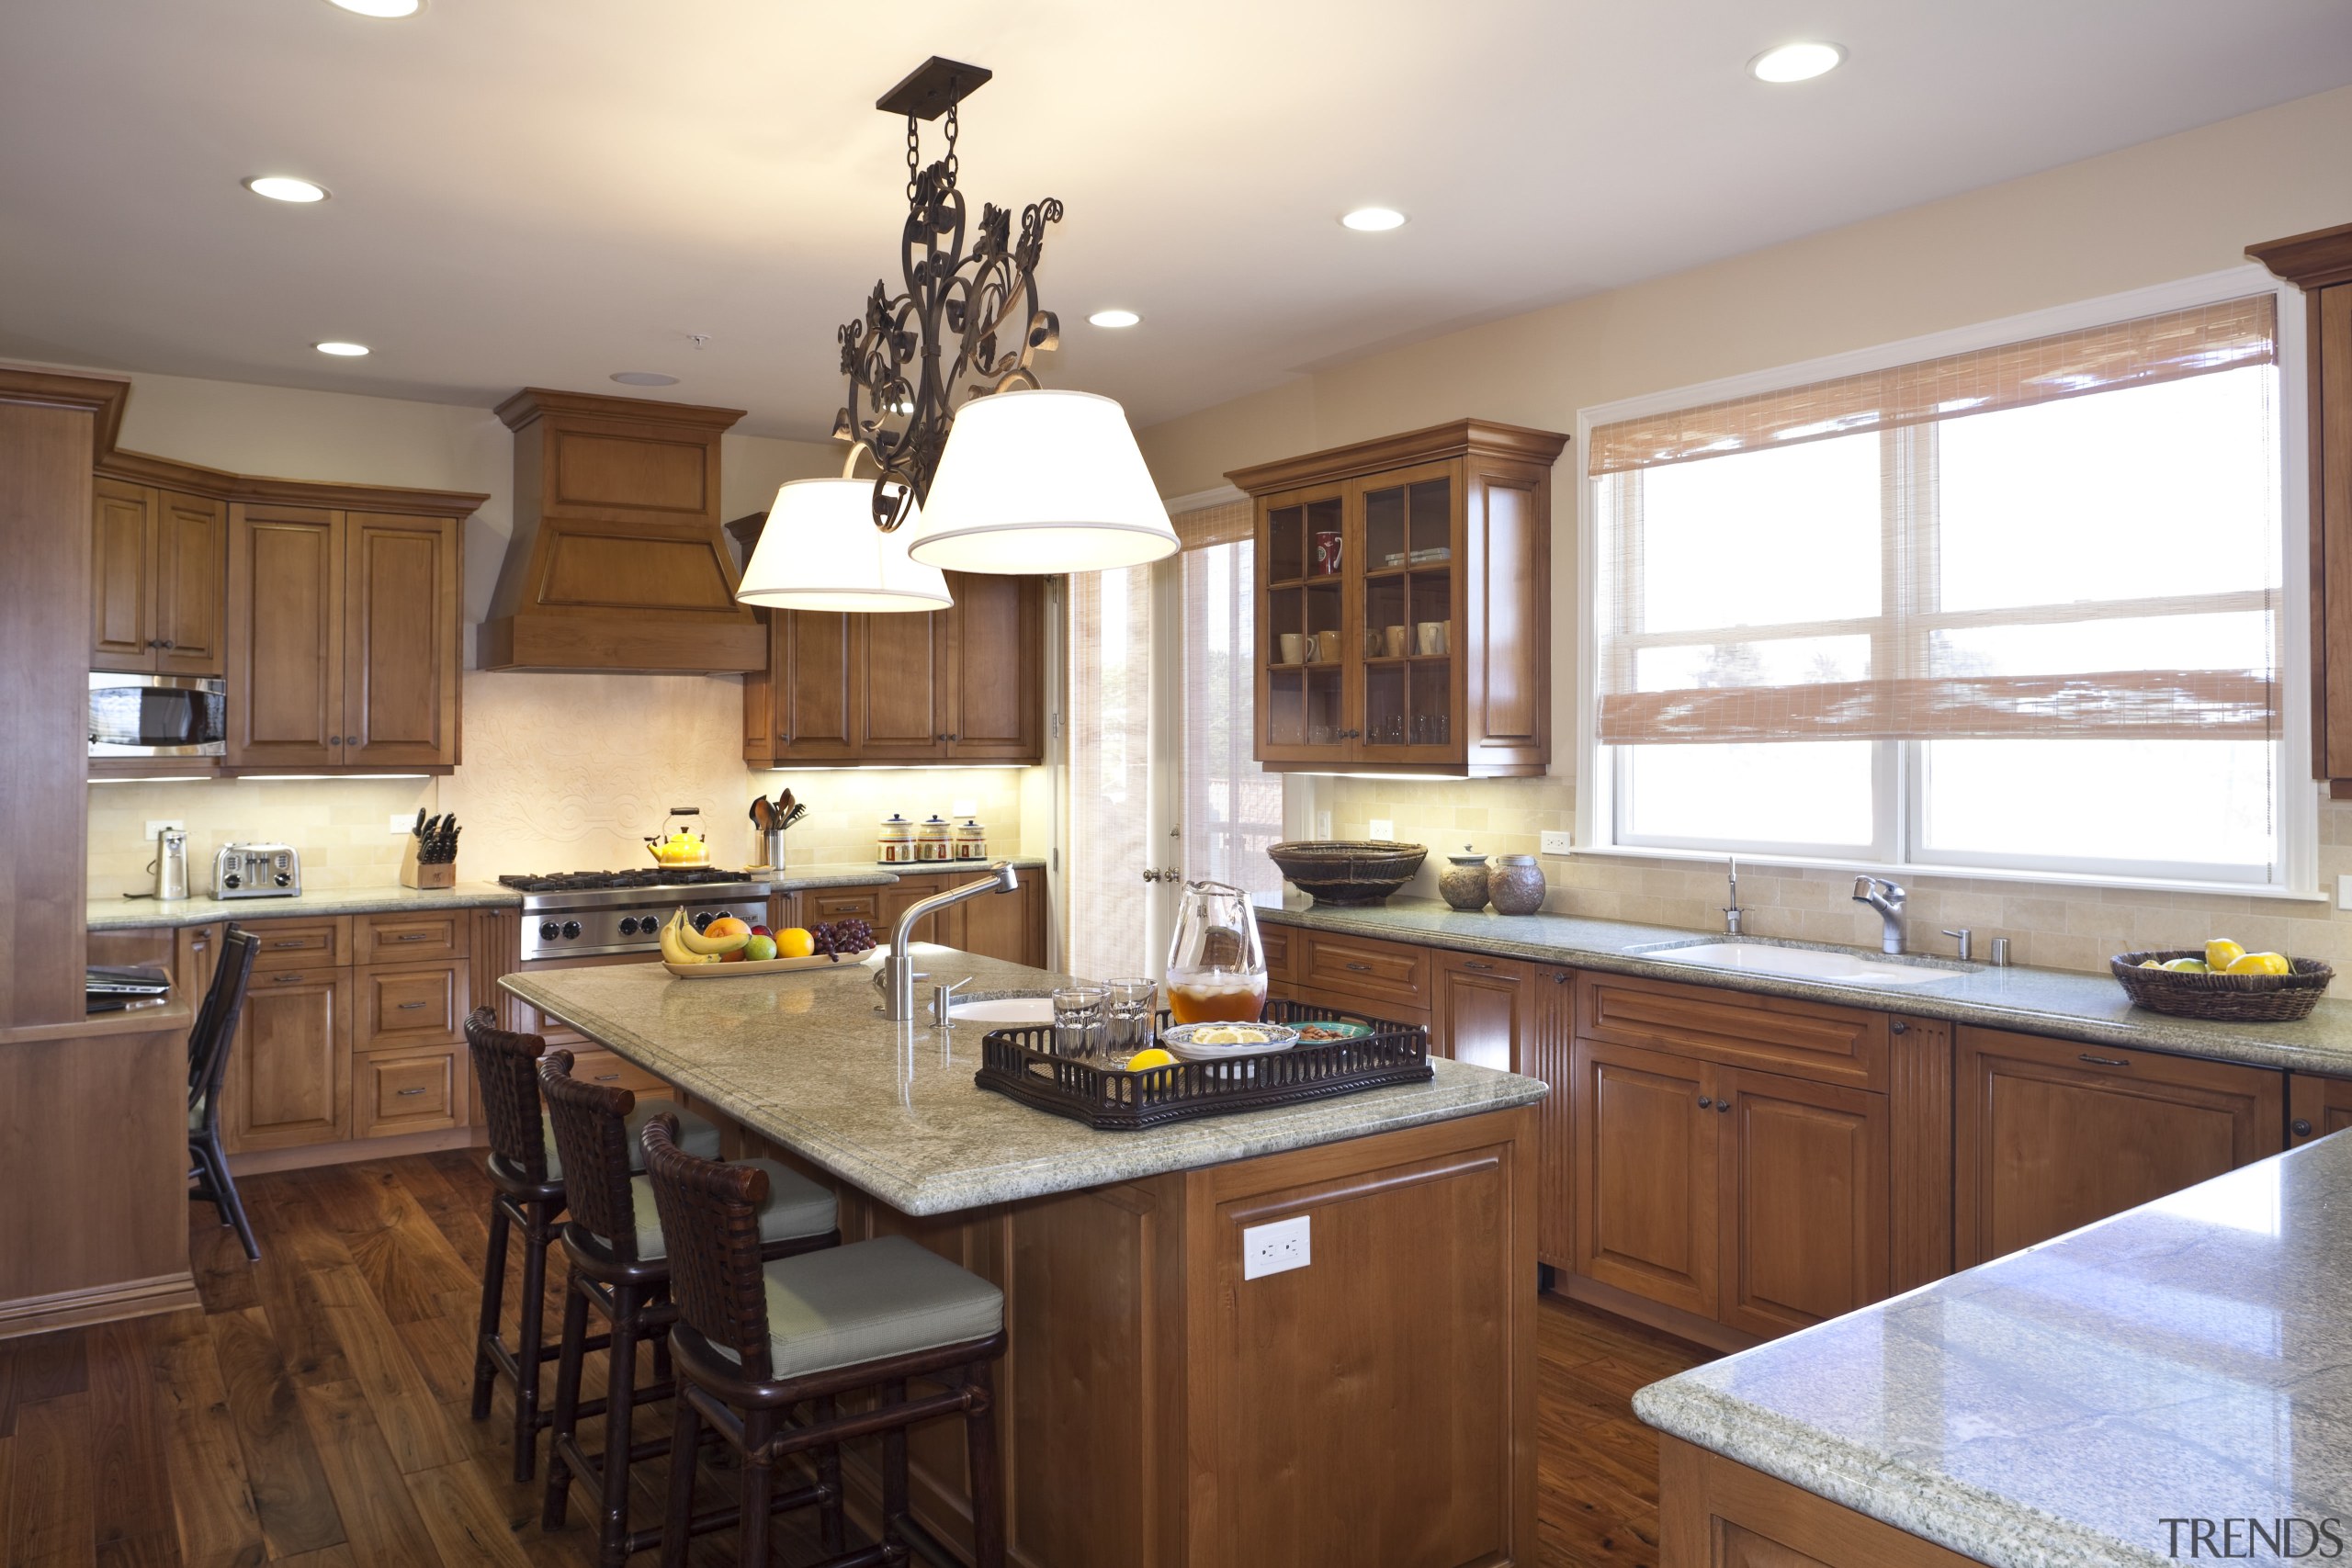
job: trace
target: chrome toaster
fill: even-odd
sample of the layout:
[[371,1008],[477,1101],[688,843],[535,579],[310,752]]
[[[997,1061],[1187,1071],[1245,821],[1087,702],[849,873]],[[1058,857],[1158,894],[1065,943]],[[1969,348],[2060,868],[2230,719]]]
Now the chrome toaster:
[[229,843],[217,852],[214,863],[212,896],[217,899],[299,896],[300,889],[300,852],[290,845],[267,843]]

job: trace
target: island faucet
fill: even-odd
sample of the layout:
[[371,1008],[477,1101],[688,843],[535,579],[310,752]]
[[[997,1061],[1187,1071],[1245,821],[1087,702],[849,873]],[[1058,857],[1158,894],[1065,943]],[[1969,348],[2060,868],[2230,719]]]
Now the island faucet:
[[1017,888],[1017,874],[1010,862],[995,862],[986,878],[947,890],[910,906],[900,916],[894,931],[889,953],[875,980],[884,992],[884,1017],[893,1021],[910,1021],[917,1016],[914,984],[919,976],[909,950],[914,925],[935,912],[985,894],[1012,892]]
[[1856,877],[1852,897],[1878,912],[1883,921],[1882,942],[1883,953],[1898,955],[1904,951],[1900,914],[1906,897],[1905,887],[1892,880],[1865,874]]

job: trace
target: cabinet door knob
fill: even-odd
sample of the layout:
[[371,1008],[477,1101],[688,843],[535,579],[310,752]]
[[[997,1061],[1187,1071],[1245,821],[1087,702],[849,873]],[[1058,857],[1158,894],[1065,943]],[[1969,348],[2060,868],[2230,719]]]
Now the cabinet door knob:
[[1697,1104],[1702,1111],[1712,1109],[1713,1102],[1712,1097],[1701,1096],[1698,1100]]
[[1728,1113],[1732,1108],[1730,1100],[1726,1098],[1719,1100],[1716,1108],[1719,1113]]
[[344,738],[339,735],[334,735],[330,737],[328,744],[332,746],[339,746],[343,744]]
[[1563,971],[1555,971],[1551,977],[1555,985],[1562,985],[1566,983],[1569,977],[1568,972]]
[[2087,1053],[2078,1054],[2078,1059],[2085,1063],[2105,1066],[2128,1067],[2132,1064],[2127,1059],[2120,1058],[2111,1058]]
[[789,744],[794,737],[789,733],[779,733],[777,738],[780,743]]
[[164,639],[155,645],[162,649],[174,649],[175,645],[172,639]]
[[1909,1026],[1906,1021],[1898,1019],[1891,1021],[1890,1026],[1891,1033],[1900,1035],[1907,1032]]
[[2290,1130],[2296,1137],[2309,1137],[2313,1130],[2312,1125],[2308,1120],[2297,1118],[2290,1124]]

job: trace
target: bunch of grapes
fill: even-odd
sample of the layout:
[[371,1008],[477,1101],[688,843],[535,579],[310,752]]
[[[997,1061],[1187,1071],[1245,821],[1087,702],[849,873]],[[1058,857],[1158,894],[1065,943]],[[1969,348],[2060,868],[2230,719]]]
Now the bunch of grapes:
[[810,928],[815,953],[823,953],[836,964],[843,954],[855,954],[866,952],[876,944],[873,929],[870,922],[861,918],[846,918],[836,921],[820,923]]

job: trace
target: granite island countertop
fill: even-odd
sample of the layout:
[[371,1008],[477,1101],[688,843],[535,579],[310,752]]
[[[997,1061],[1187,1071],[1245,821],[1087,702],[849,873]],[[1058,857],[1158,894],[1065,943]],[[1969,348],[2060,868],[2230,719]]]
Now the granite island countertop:
[[[983,1026],[967,1023],[945,1031],[882,1019],[868,964],[718,980],[678,980],[657,963],[508,975],[502,987],[903,1213],[923,1216],[1197,1168],[1532,1103],[1547,1091],[1540,1080],[1439,1059],[1431,1083],[1379,1089],[1305,1106],[1227,1115],[1131,1133],[1102,1133],[975,1087]],[[919,987],[968,977],[963,999],[1045,992],[1066,976],[927,944],[917,944],[928,978]]]
[[2255,1164],[2075,1233],[1640,1390],[1634,1408],[1652,1427],[1997,1568],[2055,1568],[2058,1564],[2166,1564],[2189,1559],[2189,1525],[2175,1544],[2165,1519],[2331,1519],[2352,1540],[2352,1136],[2334,1136]]
[[2352,1077],[2352,999],[2324,999],[2307,1021],[2280,1023],[2222,1023],[2157,1014],[2133,1006],[2109,975],[1926,960],[1951,971],[1950,978],[1896,987],[1836,984],[1674,962],[1656,954],[1660,946],[1727,940],[1719,933],[1549,914],[1521,917],[1464,913],[1434,900],[1394,899],[1385,906],[1337,909],[1260,895],[1256,913],[1262,923],[1424,944],[1446,949],[2040,1033],[2064,1039]]
[[[398,886],[310,890],[293,897],[253,897],[220,901],[201,895],[166,904],[146,897],[92,897],[87,902],[86,929],[93,931],[139,930],[206,925],[231,920],[355,914],[395,914],[464,908],[519,908],[524,897],[519,891],[492,883],[467,883],[447,889],[420,890]],[[777,894],[821,888],[890,886],[899,879],[892,871],[866,863],[790,864],[780,874],[746,872],[746,879],[766,883]],[[1015,859],[1015,866],[1042,864]]]

